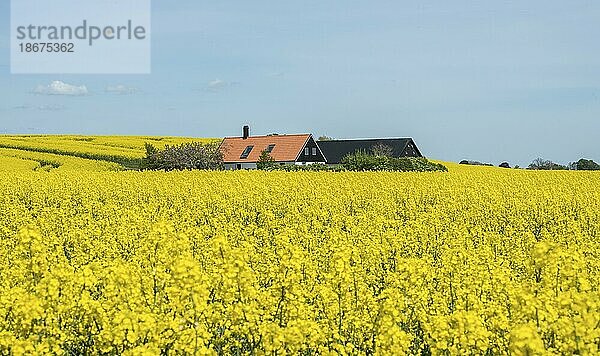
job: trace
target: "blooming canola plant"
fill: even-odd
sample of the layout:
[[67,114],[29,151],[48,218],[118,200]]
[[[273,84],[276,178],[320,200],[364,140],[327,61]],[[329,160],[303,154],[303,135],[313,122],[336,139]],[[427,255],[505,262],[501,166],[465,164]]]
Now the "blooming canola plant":
[[[117,171],[108,162],[14,148],[0,149],[0,273],[0,345],[1,353],[93,353],[158,354],[162,352],[210,354],[365,354],[483,354],[591,354],[599,352],[600,338],[600,176],[592,172],[543,172],[449,165],[449,173],[204,171],[158,172]],[[91,153],[93,140],[80,140],[83,148]],[[63,152],[77,150],[72,141]],[[39,165],[54,158],[56,166]],[[40,139],[28,146],[40,149]]]

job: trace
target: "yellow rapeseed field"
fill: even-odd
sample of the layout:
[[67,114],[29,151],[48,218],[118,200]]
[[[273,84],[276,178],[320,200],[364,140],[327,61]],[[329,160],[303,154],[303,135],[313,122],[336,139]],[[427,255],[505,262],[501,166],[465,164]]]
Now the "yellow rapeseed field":
[[580,172],[540,172],[451,165],[448,173],[259,172],[127,172],[81,166],[70,169],[36,169],[34,162],[5,153],[0,164],[0,274],[0,353],[113,354],[394,354],[592,354],[600,352],[600,174]]
[[17,149],[0,148],[0,171],[10,172],[23,171],[36,171],[40,170],[47,171],[54,170],[99,171],[118,171],[124,169],[120,165],[113,162],[87,159],[71,156]]
[[130,166],[138,166],[140,161],[145,155],[145,143],[149,143],[161,149],[166,145],[175,145],[187,142],[215,142],[215,138],[194,138],[151,136],[92,136],[70,135],[0,135],[0,149],[17,149],[32,152],[72,156],[80,158],[121,163]]

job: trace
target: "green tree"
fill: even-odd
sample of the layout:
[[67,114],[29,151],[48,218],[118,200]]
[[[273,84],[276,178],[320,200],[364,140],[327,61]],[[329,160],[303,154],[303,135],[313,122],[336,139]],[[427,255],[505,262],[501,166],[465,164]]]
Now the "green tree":
[[574,165],[577,170],[600,170],[600,165],[592,160],[582,159],[578,160]]
[[565,166],[558,164],[548,160],[545,160],[541,158],[537,158],[529,165],[528,169],[533,170],[568,170],[569,168]]
[[264,150],[261,153],[261,154],[257,163],[257,168],[263,170],[273,167],[275,165],[275,161],[268,151]]

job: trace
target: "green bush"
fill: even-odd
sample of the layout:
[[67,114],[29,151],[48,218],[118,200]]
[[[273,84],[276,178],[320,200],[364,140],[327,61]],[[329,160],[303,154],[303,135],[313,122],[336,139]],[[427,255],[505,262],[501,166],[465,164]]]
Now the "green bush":
[[353,171],[401,171],[405,172],[410,171],[417,171],[421,172],[430,171],[447,171],[447,168],[443,165],[431,162],[424,158],[405,157],[399,158],[377,155],[373,155],[363,152],[356,152],[356,153],[348,155],[342,159],[342,165],[346,170]]

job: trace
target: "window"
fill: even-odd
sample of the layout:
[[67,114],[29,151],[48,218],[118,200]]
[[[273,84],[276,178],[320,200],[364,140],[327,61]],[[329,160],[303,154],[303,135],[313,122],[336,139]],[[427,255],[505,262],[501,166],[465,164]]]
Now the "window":
[[306,156],[310,155],[310,151],[309,147],[305,147],[304,151],[304,155]]
[[242,153],[240,157],[240,159],[244,159],[248,157],[254,146],[250,145],[252,146],[247,146]]
[[317,155],[317,149],[318,148],[314,147],[312,149],[312,155],[315,156]]
[[269,144],[265,150],[266,152],[271,153],[275,146],[275,144],[270,144],[270,146]]

